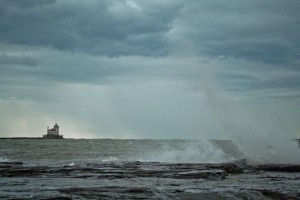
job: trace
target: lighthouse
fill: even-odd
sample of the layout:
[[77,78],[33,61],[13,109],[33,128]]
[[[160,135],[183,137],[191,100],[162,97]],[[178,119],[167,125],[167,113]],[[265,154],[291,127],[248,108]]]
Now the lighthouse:
[[47,134],[42,136],[44,137],[42,138],[47,139],[62,139],[63,137],[63,135],[59,135],[59,127],[57,123],[56,123],[53,128],[49,129],[49,127],[47,127]]

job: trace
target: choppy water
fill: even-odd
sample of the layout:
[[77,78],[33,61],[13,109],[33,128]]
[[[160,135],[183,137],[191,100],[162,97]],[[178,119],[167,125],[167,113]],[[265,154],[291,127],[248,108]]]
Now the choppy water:
[[5,140],[0,140],[0,158],[13,161],[21,161],[26,164],[40,164],[54,166],[72,163],[98,162],[113,161],[139,161],[166,162],[209,163],[223,162],[233,160],[242,156],[237,149],[230,141],[214,140],[210,141],[192,140],[123,140],[101,139],[74,139],[54,140],[32,139],[7,139]]
[[1,139],[0,144],[0,199],[53,199],[57,198],[64,199],[209,199],[300,199],[300,164],[251,164],[235,145],[229,141],[215,140],[211,141],[191,140],[118,140],[104,139],[90,140],[84,139],[80,140],[74,139],[54,140],[32,139]]

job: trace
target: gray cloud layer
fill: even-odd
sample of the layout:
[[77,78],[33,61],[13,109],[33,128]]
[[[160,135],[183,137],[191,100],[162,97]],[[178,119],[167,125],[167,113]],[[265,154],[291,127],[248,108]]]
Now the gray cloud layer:
[[219,1],[202,1],[201,3],[193,1],[186,2],[176,1],[168,1],[164,3],[159,3],[155,1],[141,1],[137,2],[129,1],[26,1],[2,1],[0,5],[1,15],[1,29],[0,33],[1,41],[15,44],[48,46],[63,50],[72,50],[101,55],[117,56],[122,55],[164,55],[177,49],[179,43],[193,44],[194,51],[202,55],[219,56],[219,55],[242,58],[274,63],[288,63],[294,60],[299,60],[299,16],[298,11],[300,6],[297,1],[288,2],[276,1],[253,1],[249,2],[233,1],[226,3]]
[[[154,128],[144,128],[149,121],[153,121],[152,127],[158,127],[160,133],[172,128],[172,124],[179,124],[184,121],[182,128],[174,128],[178,133],[173,137],[182,137],[181,133],[184,129],[192,132],[209,123],[213,126],[212,119],[201,125],[192,125],[184,118],[204,120],[205,116],[191,110],[197,110],[209,115],[203,102],[197,105],[197,101],[202,101],[216,85],[221,94],[225,93],[233,99],[243,99],[248,103],[241,103],[241,107],[248,107],[250,101],[265,99],[280,107],[285,107],[288,101],[298,102],[300,87],[300,41],[299,37],[300,33],[300,3],[296,1],[283,2],[278,0],[252,1],[188,1],[176,0],[156,1],[138,0],[103,1],[93,0],[86,1],[78,0],[26,0],[22,1],[10,0],[1,0],[0,5],[0,97],[3,108],[23,105],[35,107],[41,110],[37,115],[45,115],[46,120],[57,118],[55,112],[44,113],[43,107],[58,104],[63,108],[71,101],[73,106],[61,113],[62,121],[71,117],[72,109],[81,104],[77,100],[97,107],[103,99],[105,105],[112,108],[98,108],[103,115],[94,112],[95,108],[87,108],[86,113],[89,117],[76,119],[83,124],[89,124],[86,120],[93,121],[95,117],[107,122],[103,131],[117,132],[122,129],[130,129],[134,132],[154,132]],[[173,112],[181,102],[190,106],[184,106],[179,113]],[[90,126],[90,133],[95,133],[98,127],[94,121]],[[97,94],[90,102],[79,94],[89,95]],[[115,113],[108,121],[104,119],[108,112]],[[164,116],[171,112],[174,117],[156,117],[155,113]],[[113,121],[119,121],[120,128],[113,129]],[[146,110],[151,114],[147,115],[138,110]],[[115,98],[112,105],[107,99]],[[160,99],[156,95],[164,97],[166,103]],[[132,105],[131,101],[136,102],[137,108]],[[140,121],[139,125],[133,125],[135,121]],[[20,116],[17,111],[11,115]],[[296,113],[291,115],[294,121]],[[294,124],[293,132],[298,128]],[[165,127],[159,122],[165,122]],[[146,134],[142,137],[152,137]],[[73,89],[78,88],[77,94]],[[95,87],[100,91],[91,89]]]
[[145,6],[141,7],[124,1],[71,1],[67,2],[61,1],[46,1],[43,5],[43,1],[34,3],[30,6],[23,3],[8,3],[2,2],[1,9],[2,16],[0,37],[3,41],[15,44],[46,46],[50,46],[62,50],[75,50],[100,55],[114,56],[135,54],[140,55],[161,55],[166,53],[167,39],[164,34],[170,30],[173,20],[179,12],[180,6],[175,3],[166,4],[164,5],[153,3],[144,2]]

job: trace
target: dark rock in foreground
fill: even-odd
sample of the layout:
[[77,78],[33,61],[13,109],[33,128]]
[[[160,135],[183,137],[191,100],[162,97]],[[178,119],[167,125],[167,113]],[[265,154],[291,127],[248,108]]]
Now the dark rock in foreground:
[[111,162],[81,164],[72,166],[53,167],[43,166],[26,166],[19,162],[4,162],[0,163],[0,199],[95,199],[300,199],[300,165],[262,165],[248,166],[245,160],[240,160],[235,162],[216,164],[167,163],[149,162]]
[[258,165],[252,166],[257,170],[271,171],[284,172],[300,172],[300,165],[296,165],[280,164],[267,164],[263,165]]

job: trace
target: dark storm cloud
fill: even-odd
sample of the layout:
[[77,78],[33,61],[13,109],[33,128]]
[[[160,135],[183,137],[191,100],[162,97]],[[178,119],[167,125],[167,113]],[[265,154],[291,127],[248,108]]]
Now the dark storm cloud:
[[[101,58],[79,54],[75,54],[67,53],[63,54],[54,52],[47,49],[45,55],[33,51],[37,54],[33,57],[24,55],[11,55],[4,53],[0,54],[0,66],[1,78],[0,83],[8,85],[20,85],[24,86],[52,84],[70,83],[109,84],[109,78],[116,76],[124,76],[132,70],[132,67],[122,63],[113,61],[114,59]],[[27,48],[27,52],[33,53]],[[47,56],[52,53],[50,58]],[[35,57],[39,57],[38,61]]]
[[219,66],[227,70],[220,70],[219,73],[216,73],[216,79],[225,90],[235,92],[236,94],[243,95],[249,92],[253,92],[260,91],[262,96],[267,95],[268,91],[272,93],[277,91],[280,93],[284,90],[287,97],[299,97],[299,95],[294,95],[290,96],[290,94],[295,93],[299,93],[300,85],[299,77],[300,73],[299,66],[293,65],[288,65],[287,63],[274,65],[275,64],[267,64],[260,62],[248,62],[247,65],[245,60],[235,62],[223,63],[222,62],[223,66]]
[[[73,83],[110,84],[116,80],[123,80],[125,84],[133,80],[158,79],[162,80],[181,81],[192,85],[198,84],[201,74],[205,74],[200,66],[210,67],[211,63],[217,60],[220,67],[216,70],[216,79],[221,82],[223,88],[234,90],[238,88],[245,91],[265,88],[282,87],[293,90],[298,87],[298,76],[294,76],[290,79],[266,73],[274,69],[286,69],[299,72],[300,40],[298,36],[300,32],[300,16],[299,12],[300,4],[296,1],[283,2],[278,0],[272,1],[241,1],[235,0],[228,2],[218,1],[166,1],[162,2],[142,0],[138,1],[112,1],[106,0],[100,1],[92,0],[86,1],[76,0],[68,1],[58,0],[22,1],[6,0],[0,2],[0,43],[0,47],[1,81],[4,85],[9,83],[31,85],[48,82],[57,83]],[[197,68],[195,57],[203,57],[206,63],[200,63]],[[263,73],[267,80],[258,78],[254,73]],[[178,62],[177,55],[182,56],[182,62]],[[240,69],[244,69],[240,74],[236,74]],[[167,58],[168,62],[158,59]],[[192,61],[188,62],[189,56]]]
[[[295,59],[299,59],[300,52],[299,29],[300,17],[299,13],[300,5],[297,1],[284,2],[280,1],[233,1],[224,3],[223,1],[168,1],[164,3],[150,3],[146,1],[139,1],[135,3],[128,1],[54,1],[49,0],[33,1],[13,1],[5,0],[0,3],[1,16],[0,27],[0,41],[16,44],[50,46],[63,50],[76,50],[95,54],[112,56],[119,55],[164,55],[173,51],[171,47],[178,48],[177,43],[186,42],[195,46],[196,53],[203,55],[217,56],[221,55],[256,60],[271,63],[287,63]],[[170,31],[177,40],[170,46]]]
[[0,4],[3,5],[11,6],[16,7],[27,8],[39,6],[43,5],[48,4],[54,3],[56,0],[42,0],[38,1],[34,0],[26,0],[22,1],[18,0],[2,0]]
[[130,1],[63,1],[59,0],[55,1],[48,0],[34,1],[5,1],[0,2],[1,17],[0,26],[0,41],[15,44],[46,46],[52,47],[62,50],[74,50],[99,55],[117,56],[122,55],[165,55],[175,51],[184,51],[185,46],[177,45],[182,42],[193,46],[193,54],[217,57],[221,55],[237,58],[242,58],[276,64],[290,63],[292,60],[299,59],[300,51],[299,29],[300,17],[299,13],[300,5],[297,1],[286,2],[278,1],[233,1],[224,3],[223,1],[169,1],[162,3],[143,1],[134,2]]
[[288,63],[292,60],[299,59],[300,51],[300,40],[298,36],[300,32],[300,13],[299,15],[300,3],[297,1],[291,1],[287,2],[281,1],[268,1],[232,1],[228,2],[218,1],[206,1],[187,3],[184,12],[184,16],[179,21],[183,26],[179,32],[190,38],[195,46],[199,54],[204,54],[214,56],[222,55],[237,58],[242,58],[276,64]]
[[262,80],[256,77],[242,75],[240,76],[230,76],[226,78],[228,79],[222,80],[226,85],[226,89],[234,91],[243,92],[253,91],[260,90],[290,90],[299,90],[300,86],[300,80],[298,76],[292,77],[285,77],[278,80]]
[[38,62],[35,58],[29,56],[23,55],[7,55],[6,53],[2,53],[1,55],[0,53],[0,65],[21,65],[36,66]]
[[0,25],[1,29],[0,34],[1,41],[13,44],[48,46],[63,50],[71,50],[84,51],[89,53],[113,56],[118,55],[128,55],[132,54],[151,55],[159,55],[164,54],[167,50],[166,48],[167,38],[164,37],[164,33],[170,30],[172,22],[180,7],[178,4],[163,5],[146,3],[146,6],[136,7],[125,1],[27,1],[30,3],[8,3],[11,1],[1,1],[1,17]]

